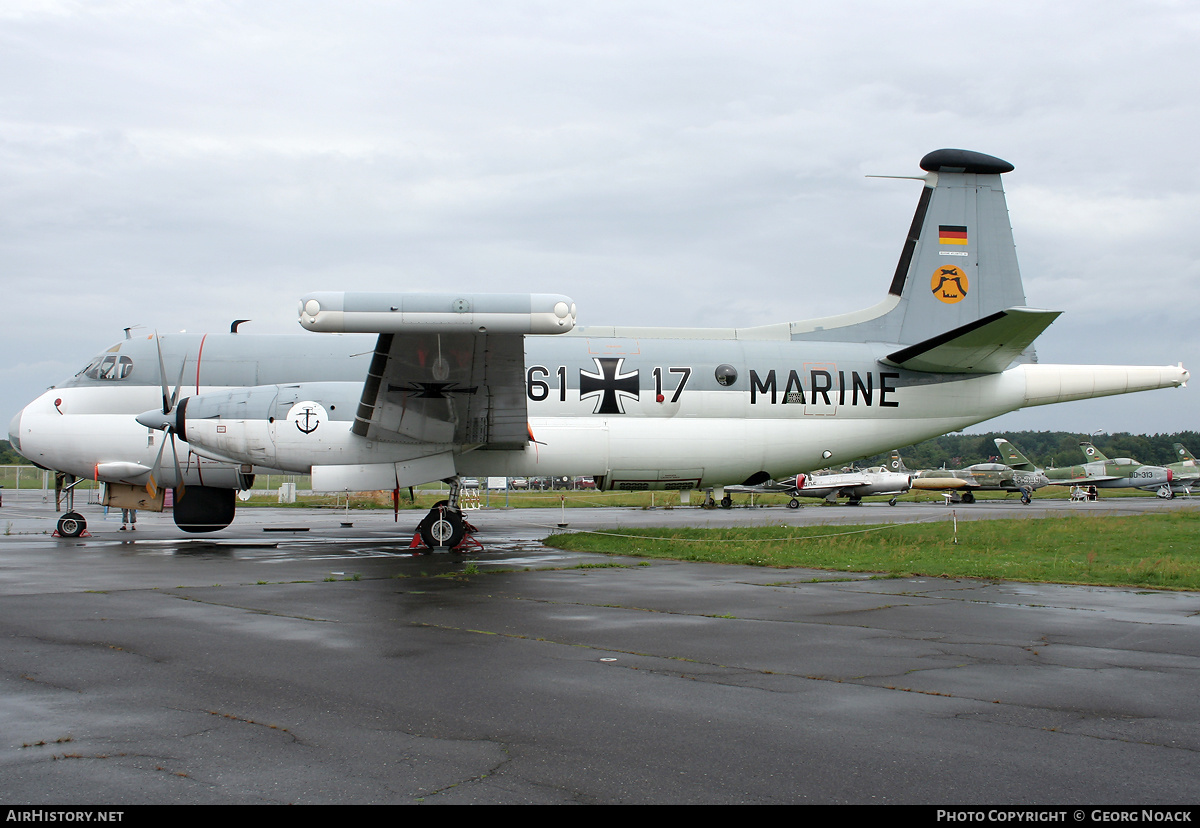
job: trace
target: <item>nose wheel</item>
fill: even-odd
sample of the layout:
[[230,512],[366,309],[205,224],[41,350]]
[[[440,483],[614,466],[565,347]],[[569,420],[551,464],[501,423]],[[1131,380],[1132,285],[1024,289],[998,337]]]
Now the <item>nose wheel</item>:
[[80,478],[63,473],[57,473],[55,480],[56,509],[61,497],[65,496],[67,512],[62,515],[57,522],[56,533],[59,537],[70,538],[76,538],[81,536],[86,532],[87,523],[83,516],[74,510],[74,494],[75,486],[80,482]]

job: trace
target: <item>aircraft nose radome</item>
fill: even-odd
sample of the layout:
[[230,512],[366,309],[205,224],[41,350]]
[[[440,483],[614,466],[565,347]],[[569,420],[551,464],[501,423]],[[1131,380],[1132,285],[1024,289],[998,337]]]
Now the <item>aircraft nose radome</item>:
[[16,414],[10,423],[8,436],[10,444],[19,452],[21,450],[20,441],[20,428],[23,411]]

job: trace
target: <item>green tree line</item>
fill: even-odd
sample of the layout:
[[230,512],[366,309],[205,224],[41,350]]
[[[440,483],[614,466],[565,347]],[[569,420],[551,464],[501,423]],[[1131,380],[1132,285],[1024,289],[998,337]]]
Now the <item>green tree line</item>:
[[0,465],[31,465],[29,461],[14,450],[8,440],[0,440]]
[[[1071,466],[1086,462],[1078,443],[1085,440],[1092,443],[1109,458],[1129,457],[1146,464],[1163,465],[1179,461],[1172,444],[1180,443],[1196,454],[1200,449],[1200,432],[1188,431],[1171,434],[1144,435],[1122,432],[1111,434],[1084,434],[1060,431],[1022,431],[1018,432],[990,432],[983,434],[948,434],[915,445],[898,447],[906,466],[912,469],[937,468],[959,468],[976,463],[1000,462],[994,439],[1004,436],[1035,464],[1041,467]],[[863,462],[869,465],[882,465],[888,457],[884,454],[875,456]]]

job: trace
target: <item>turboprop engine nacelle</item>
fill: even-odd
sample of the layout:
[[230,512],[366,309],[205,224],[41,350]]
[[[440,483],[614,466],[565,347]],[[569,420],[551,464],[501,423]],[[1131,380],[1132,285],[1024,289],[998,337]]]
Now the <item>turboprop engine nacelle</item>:
[[242,463],[308,474],[313,466],[376,464],[412,459],[443,451],[449,447],[401,442],[389,443],[369,441],[352,433],[350,428],[361,387],[359,383],[324,382],[250,387],[199,395],[183,399],[168,416],[153,410],[137,417],[146,426],[171,429],[197,453],[226,462]]

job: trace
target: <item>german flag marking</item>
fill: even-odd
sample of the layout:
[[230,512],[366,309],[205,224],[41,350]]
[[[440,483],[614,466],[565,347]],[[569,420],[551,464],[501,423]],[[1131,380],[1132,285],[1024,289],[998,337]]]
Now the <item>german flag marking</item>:
[[939,225],[939,243],[943,244],[964,245],[968,244],[968,230],[966,226],[957,226]]

